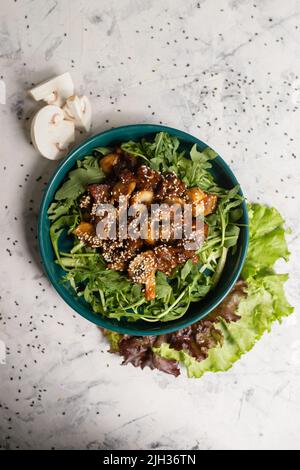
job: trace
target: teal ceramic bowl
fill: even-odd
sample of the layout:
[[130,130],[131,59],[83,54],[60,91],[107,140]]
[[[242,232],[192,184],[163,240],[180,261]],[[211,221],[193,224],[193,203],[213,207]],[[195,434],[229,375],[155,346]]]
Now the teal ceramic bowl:
[[[103,317],[99,314],[95,314],[83,298],[77,297],[70,285],[61,282],[64,272],[54,261],[54,256],[49,233],[50,224],[47,214],[49,206],[53,200],[55,194],[68,173],[74,166],[76,161],[91,153],[95,147],[112,145],[121,142],[125,142],[129,140],[138,140],[144,137],[151,138],[157,132],[164,131],[176,136],[181,142],[182,146],[190,149],[195,142],[201,151],[208,145],[195,137],[179,130],[165,126],[146,124],[136,124],[117,128],[95,135],[76,148],[63,160],[54,173],[46,188],[39,212],[38,237],[41,257],[44,268],[53,286],[69,306],[83,317],[99,326],[124,334],[139,335],[156,335],[171,332],[187,326],[205,317],[218,305],[231,289],[239,276],[246,256],[249,236],[248,225],[248,217],[246,203],[243,203],[243,215],[240,221],[242,225],[238,241],[238,246],[236,252],[229,255],[219,283],[203,300],[193,304],[182,318],[169,322],[148,323],[144,321],[130,322],[124,319],[120,321]],[[212,173],[218,183],[225,188],[231,188],[238,184],[234,174],[219,155],[213,162]],[[64,241],[62,236],[61,246],[64,247]]]

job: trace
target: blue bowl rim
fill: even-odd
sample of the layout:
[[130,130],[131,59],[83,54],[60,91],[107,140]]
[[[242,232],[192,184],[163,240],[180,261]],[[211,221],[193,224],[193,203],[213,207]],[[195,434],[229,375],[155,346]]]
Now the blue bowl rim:
[[[91,145],[101,136],[117,133],[122,129],[129,130],[140,127],[149,128],[149,134],[163,131],[171,133],[176,136],[180,140],[189,140],[191,137],[196,143],[208,146],[207,144],[191,134],[172,127],[154,124],[131,124],[110,129],[96,134],[82,142],[77,146],[62,160],[53,173],[45,188],[41,203],[39,210],[38,223],[38,243],[41,260],[45,271],[52,285],[58,293],[69,306],[84,318],[100,327],[122,334],[129,334],[139,336],[144,336],[164,334],[173,332],[186,327],[207,316],[211,311],[217,307],[230,291],[238,279],[242,270],[246,258],[249,241],[248,212],[245,199],[242,204],[244,215],[245,224],[244,243],[242,247],[240,259],[234,275],[226,288],[212,301],[211,306],[201,313],[195,318],[184,320],[184,316],[180,319],[182,324],[178,327],[172,321],[168,322],[158,322],[154,324],[160,326],[159,331],[150,329],[146,331],[142,330],[138,332],[130,329],[131,322],[126,322],[125,326],[121,324],[112,326],[108,317],[103,317],[90,310],[86,309],[75,300],[76,298],[70,296],[62,284],[58,283],[55,277],[49,267],[47,257],[45,251],[45,243],[43,235],[44,231],[44,226],[49,206],[53,199],[49,203],[48,195],[56,181],[57,174],[61,174],[63,168],[68,165],[69,161],[74,159],[74,164],[79,157],[82,149],[86,146]],[[218,153],[218,164],[227,174],[231,180],[234,186],[239,184],[234,174],[227,163],[226,163]],[[241,186],[239,193],[243,196]]]

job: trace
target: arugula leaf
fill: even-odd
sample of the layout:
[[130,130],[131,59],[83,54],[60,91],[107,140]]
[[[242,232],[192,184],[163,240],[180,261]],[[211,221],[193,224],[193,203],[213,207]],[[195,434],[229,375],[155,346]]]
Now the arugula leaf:
[[209,147],[207,147],[201,152],[205,154],[209,157],[210,161],[211,160],[217,157],[218,156],[217,152]]
[[147,158],[145,150],[144,151],[142,142],[137,143],[132,141],[128,141],[130,142],[124,143],[120,146],[122,150],[133,156],[142,158],[144,160],[148,163],[149,163],[149,159]]
[[195,143],[190,152],[191,161],[197,164],[204,164],[208,162],[210,160],[217,157],[217,153],[211,149],[207,147],[203,152],[199,152],[197,149],[197,145]]
[[48,213],[49,220],[53,222],[56,220],[61,216],[69,214],[75,207],[74,200],[70,199],[71,200],[54,202],[49,206]]
[[111,153],[112,151],[112,149],[107,147],[98,147],[94,149],[93,150],[93,155],[97,157],[98,156],[105,156]]
[[65,229],[67,229],[68,233],[71,233],[79,223],[79,213],[75,213],[71,215],[64,215],[59,218],[51,225],[50,230],[50,236],[53,248],[58,262],[63,267],[61,260],[59,248],[58,243],[59,243],[59,239]]
[[193,267],[193,265],[192,260],[188,260],[185,264],[180,271],[180,276],[183,281],[186,279],[186,278],[190,273]]
[[68,179],[55,194],[55,200],[58,201],[68,199],[75,200],[85,191],[88,184],[96,183],[100,183],[104,179],[105,175],[99,165],[97,158],[91,156],[87,156],[82,160],[77,161],[77,168],[71,171],[68,175]]
[[168,281],[166,276],[162,273],[158,272],[156,276],[156,298],[159,299],[164,299],[166,303],[167,303],[172,293],[172,288]]

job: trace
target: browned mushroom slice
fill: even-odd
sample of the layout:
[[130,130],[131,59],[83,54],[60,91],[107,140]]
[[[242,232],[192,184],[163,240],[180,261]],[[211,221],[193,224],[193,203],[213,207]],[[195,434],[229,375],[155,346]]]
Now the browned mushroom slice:
[[155,232],[154,228],[153,228],[150,220],[149,219],[148,223],[147,238],[146,236],[145,243],[147,243],[149,245],[155,245],[157,241],[155,237]]
[[112,263],[116,261],[121,258],[120,253],[123,248],[124,244],[124,240],[112,239],[103,239],[102,242],[102,255],[104,259],[107,263]]
[[131,278],[134,283],[145,284],[145,296],[147,301],[153,300],[155,297],[155,275],[157,267],[156,257],[153,252],[149,250],[138,255],[130,262],[128,270],[129,277]]
[[119,182],[115,184],[112,190],[112,202],[117,201],[122,196],[129,198],[136,186],[136,182],[132,181],[128,183],[125,183]]
[[90,235],[94,235],[95,234],[95,230],[94,225],[88,222],[81,222],[76,228],[74,231],[74,233],[78,238],[82,235],[86,234]]
[[100,166],[105,174],[107,174],[111,173],[115,165],[117,165],[118,162],[120,157],[119,156],[119,155],[115,153],[111,153],[103,157],[100,161]]
[[101,241],[97,236],[95,232],[95,226],[92,224],[88,222],[81,222],[76,228],[73,232],[78,238],[79,240],[92,247],[96,247],[100,246]]
[[137,239],[127,238],[125,241],[124,245],[124,249],[126,260],[132,259],[135,254],[142,248],[143,244],[143,240],[140,238]]
[[188,198],[190,202],[197,203],[199,203],[203,201],[207,195],[204,191],[197,187],[195,187],[187,189],[186,193]]
[[143,204],[149,204],[153,201],[154,195],[153,191],[151,190],[142,190],[135,192],[131,198],[131,201],[130,201],[132,205]]
[[205,216],[209,215],[214,212],[217,206],[218,199],[216,195],[211,194],[207,194],[206,198],[204,202],[204,214]]
[[185,202],[184,198],[178,196],[170,195],[170,196],[165,198],[163,201],[163,203],[170,204],[170,205],[174,205],[176,204],[182,206],[184,205],[186,201]]
[[187,197],[190,204],[192,204],[192,213],[193,217],[196,217],[200,215],[204,215],[204,202],[206,197],[206,193],[199,188],[191,188],[186,191],[186,193]]
[[[134,240],[134,239],[129,238],[121,242],[116,243],[117,247],[114,250],[110,251],[110,257],[109,255],[110,263],[108,264],[108,268],[118,271],[125,271],[128,266],[128,262],[134,258],[141,247],[142,247],[143,243],[141,239]],[[109,241],[112,246],[114,242]]]
[[206,193],[199,188],[191,188],[186,191],[186,194],[189,202],[192,203],[192,215],[195,217],[202,214],[202,215],[206,216],[212,213],[215,209],[217,205],[217,196],[215,195]]

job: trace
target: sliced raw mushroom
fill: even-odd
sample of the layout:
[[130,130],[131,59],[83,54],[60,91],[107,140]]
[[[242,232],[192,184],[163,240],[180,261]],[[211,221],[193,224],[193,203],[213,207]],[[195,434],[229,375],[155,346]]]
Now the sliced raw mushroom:
[[51,105],[47,105],[40,109],[34,117],[31,126],[31,139],[36,150],[44,157],[53,160],[60,159],[64,157],[69,146],[75,140],[75,128],[73,122],[65,120],[63,110],[57,106]]
[[63,109],[65,113],[65,118],[74,122],[76,128],[82,129],[89,133],[91,128],[92,118],[91,103],[87,96],[80,97],[76,95],[68,97],[64,106]]
[[62,106],[67,99],[69,97],[74,94],[74,85],[70,74],[71,73],[67,72],[63,74],[55,77],[40,84],[29,91],[29,94],[37,101],[43,100],[48,104]]

